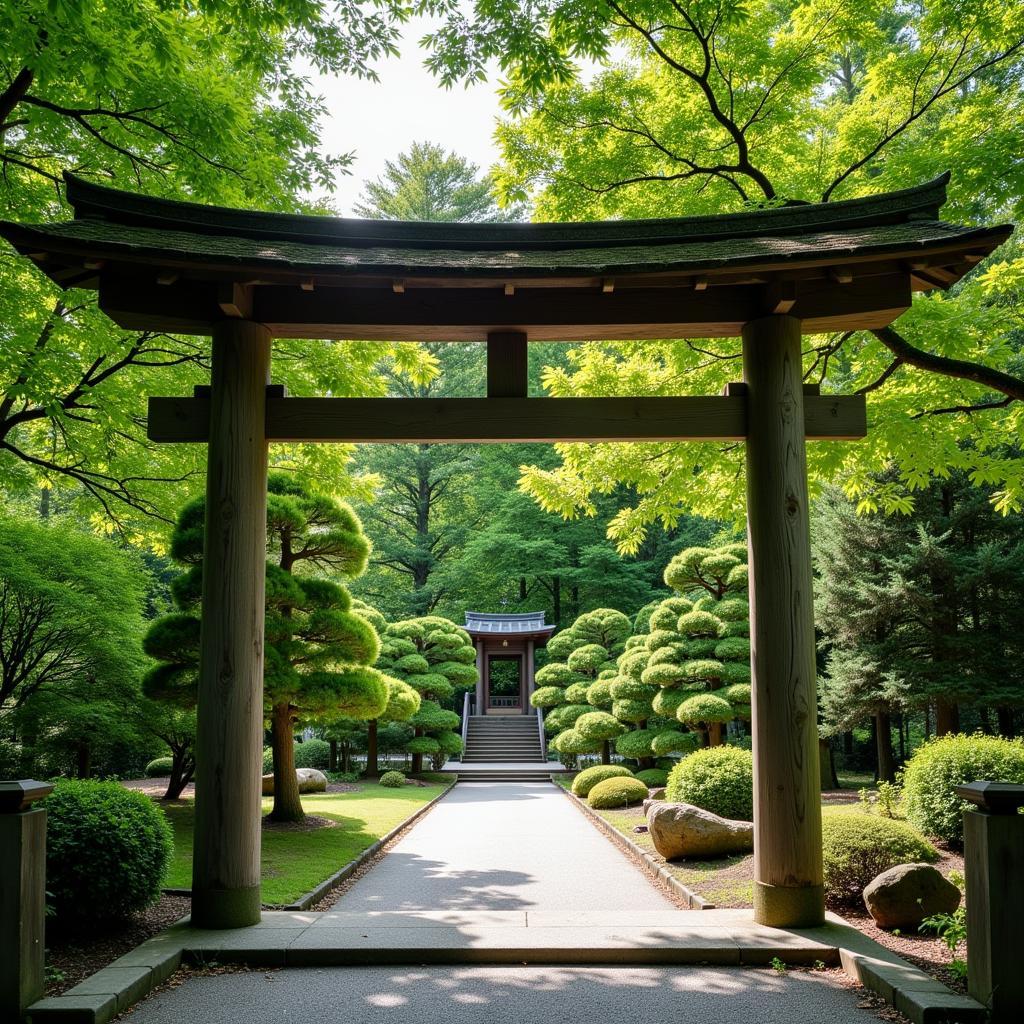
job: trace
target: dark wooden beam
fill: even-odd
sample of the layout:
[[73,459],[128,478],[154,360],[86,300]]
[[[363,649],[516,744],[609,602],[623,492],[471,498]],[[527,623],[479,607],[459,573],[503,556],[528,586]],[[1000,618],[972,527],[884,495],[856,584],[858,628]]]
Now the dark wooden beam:
[[[351,399],[273,397],[271,392],[266,399],[266,439],[278,442],[415,443],[423,442],[480,443],[682,441],[744,441],[747,435],[747,400],[745,396],[547,399],[543,398]],[[208,438],[209,398],[149,398],[148,438],[157,442],[203,442]],[[805,396],[805,432],[808,439],[859,439],[867,434],[864,396]]]
[[487,397],[492,398],[526,398],[528,393],[528,372],[527,335],[522,332],[493,332],[487,335]]
[[[500,288],[407,289],[398,295],[389,287],[318,287],[312,293],[293,286],[253,285],[251,317],[279,337],[302,337],[344,340],[484,341],[491,332],[527,332],[531,340],[610,340],[739,336],[746,323],[764,314],[764,285],[734,285],[709,287],[637,288],[616,286],[610,294],[595,288],[569,288],[553,293],[550,289],[519,287],[509,297]],[[225,316],[214,282],[180,281],[170,285],[157,285],[152,277],[135,280],[111,277],[101,270],[100,308],[123,328],[207,335]],[[858,277],[844,285],[825,278],[802,282],[788,314],[802,321],[803,333],[878,328],[889,324],[910,306],[910,273]]]

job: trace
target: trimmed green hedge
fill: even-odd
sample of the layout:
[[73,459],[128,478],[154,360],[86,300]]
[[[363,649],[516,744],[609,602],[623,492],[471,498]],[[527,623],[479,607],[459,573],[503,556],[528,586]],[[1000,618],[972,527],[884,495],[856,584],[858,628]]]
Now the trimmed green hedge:
[[608,779],[620,777],[633,777],[633,773],[627,768],[621,765],[597,765],[586,769],[577,774],[573,780],[572,787],[573,794],[582,798],[586,798],[593,787],[599,783]]
[[753,758],[750,752],[730,746],[718,746],[701,749],[683,758],[670,772],[666,788],[666,800],[673,802],[689,803],[723,817],[748,821],[753,819]]
[[58,920],[100,921],[126,918],[148,907],[158,898],[173,851],[173,833],[161,809],[145,794],[125,788],[118,783],[63,779],[45,801],[47,816],[46,885]]
[[319,739],[310,739],[295,745],[295,768],[310,768],[325,771],[329,770],[330,764],[330,745],[327,741]]
[[606,778],[592,787],[587,798],[588,805],[596,809],[611,809],[638,805],[649,796],[647,785],[638,778],[624,777]]
[[146,766],[145,773],[148,778],[158,778],[170,775],[173,767],[173,760],[170,756],[154,758]]
[[396,771],[388,771],[381,775],[379,782],[380,785],[387,788],[400,788],[404,786],[406,782],[406,777],[402,772]]
[[653,768],[636,772],[635,777],[643,782],[650,788],[664,787],[667,783],[669,773],[661,769]]
[[909,825],[892,819],[866,814],[825,809],[822,827],[824,878],[827,901],[834,904],[862,904],[863,890],[878,874],[899,864],[936,861],[938,855],[935,849]]
[[963,842],[963,812],[971,805],[957,797],[956,786],[978,781],[998,781],[1024,784],[1024,741],[980,735],[957,734],[936,738],[920,747],[906,765],[903,780],[906,813],[909,820],[925,834],[960,846]]

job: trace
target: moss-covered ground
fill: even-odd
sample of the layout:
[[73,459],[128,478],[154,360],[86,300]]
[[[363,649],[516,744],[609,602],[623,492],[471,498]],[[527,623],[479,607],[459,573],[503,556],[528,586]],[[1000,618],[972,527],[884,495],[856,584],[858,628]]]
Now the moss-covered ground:
[[[262,896],[264,904],[279,905],[290,903],[319,884],[443,791],[448,783],[440,776],[424,776],[430,784],[396,789],[382,787],[374,783],[360,783],[357,791],[306,795],[303,804],[306,814],[330,821],[332,825],[307,830],[264,828],[262,835]],[[175,832],[175,852],[165,887],[189,889],[191,882],[194,806],[191,800],[164,808]],[[267,798],[263,802],[264,813],[270,810],[271,801]]]

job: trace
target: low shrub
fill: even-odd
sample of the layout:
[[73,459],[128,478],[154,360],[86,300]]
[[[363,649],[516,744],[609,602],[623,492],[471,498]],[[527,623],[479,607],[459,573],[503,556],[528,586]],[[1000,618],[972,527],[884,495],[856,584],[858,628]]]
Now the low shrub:
[[588,804],[595,809],[609,809],[626,807],[639,804],[649,796],[647,785],[638,778],[628,777],[611,777],[599,782],[591,788],[587,797]]
[[880,873],[899,864],[936,861],[938,855],[935,849],[910,826],[902,822],[862,813],[825,810],[823,814],[823,857],[826,900],[834,904],[861,904],[864,888]]
[[751,753],[731,746],[718,746],[701,749],[683,758],[670,772],[666,787],[666,800],[673,802],[689,803],[729,819],[753,820],[753,759]]
[[45,802],[47,818],[46,882],[58,921],[123,919],[146,908],[158,898],[173,850],[172,830],[159,806],[141,792],[129,790],[114,782],[67,780],[59,782]]
[[311,739],[295,746],[295,768],[310,768],[325,771],[330,768],[330,745],[327,741],[319,739]]
[[158,778],[170,775],[173,767],[173,760],[170,756],[154,758],[146,765],[145,774],[148,778]]
[[667,785],[668,774],[666,771],[655,768],[635,772],[635,777],[643,782],[650,788],[655,788]]
[[271,747],[266,747],[263,749],[262,762],[262,773],[265,775],[272,773],[273,769],[273,752]]
[[406,777],[402,772],[396,771],[388,771],[381,775],[379,782],[380,785],[387,788],[400,788],[404,786],[406,782]]
[[904,809],[909,821],[925,834],[960,846],[963,842],[963,813],[970,805],[956,796],[956,786],[984,780],[1024,784],[1024,741],[987,736],[958,734],[936,738],[920,747],[906,765],[903,778]]
[[621,765],[596,765],[582,771],[573,778],[572,789],[573,794],[585,799],[595,785],[608,779],[620,777],[632,777],[633,773],[627,768]]

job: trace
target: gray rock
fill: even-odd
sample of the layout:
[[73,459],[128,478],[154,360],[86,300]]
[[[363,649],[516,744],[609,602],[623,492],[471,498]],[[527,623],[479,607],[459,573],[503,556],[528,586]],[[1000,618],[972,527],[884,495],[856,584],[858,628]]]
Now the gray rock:
[[[326,792],[328,781],[326,776],[319,770],[307,768],[301,768],[296,770],[300,793],[309,793]],[[274,777],[272,773],[262,776],[262,792],[264,796],[274,795]]]
[[704,859],[751,851],[753,847],[753,823],[726,819],[698,807],[683,803],[659,802],[651,803],[646,812],[650,834],[656,850],[667,860],[679,858]]
[[936,867],[924,863],[900,864],[881,873],[864,889],[863,898],[868,911],[877,925],[885,929],[917,929],[925,918],[938,913],[951,913],[958,908],[961,898],[960,890],[945,878]]
[[651,800],[656,801],[661,801],[665,799],[666,793],[665,787],[657,787],[649,790]]

